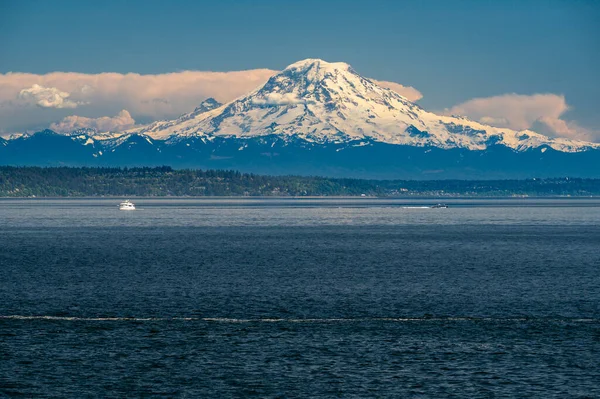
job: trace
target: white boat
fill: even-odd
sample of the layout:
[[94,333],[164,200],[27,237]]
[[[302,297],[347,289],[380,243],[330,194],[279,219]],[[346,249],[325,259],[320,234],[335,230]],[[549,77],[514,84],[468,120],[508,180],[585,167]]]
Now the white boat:
[[125,202],[120,203],[119,208],[121,210],[135,210],[135,205],[131,202],[129,200],[123,201]]
[[433,209],[444,208],[448,208],[448,206],[444,204],[435,204],[437,205],[425,206],[404,206],[401,208],[406,209]]

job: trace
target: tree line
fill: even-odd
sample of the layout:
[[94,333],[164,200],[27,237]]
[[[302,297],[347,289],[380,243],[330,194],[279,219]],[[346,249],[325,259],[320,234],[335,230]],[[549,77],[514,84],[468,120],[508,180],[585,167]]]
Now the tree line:
[[562,178],[511,180],[374,180],[343,178],[331,178],[311,176],[268,176],[229,170],[209,170],[173,169],[169,166],[125,168],[111,167],[22,167],[0,166],[0,197],[57,197],[146,196],[378,196],[510,196],[518,195],[539,196],[600,196],[600,179]]

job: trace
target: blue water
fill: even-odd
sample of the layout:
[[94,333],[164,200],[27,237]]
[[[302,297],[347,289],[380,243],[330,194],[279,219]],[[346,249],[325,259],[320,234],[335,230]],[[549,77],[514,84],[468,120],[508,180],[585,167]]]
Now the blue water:
[[600,200],[453,200],[448,209],[404,208],[440,202],[433,200],[328,199],[320,200],[136,199],[136,212],[118,211],[118,200],[0,200],[0,396],[39,397],[454,397],[600,397]]

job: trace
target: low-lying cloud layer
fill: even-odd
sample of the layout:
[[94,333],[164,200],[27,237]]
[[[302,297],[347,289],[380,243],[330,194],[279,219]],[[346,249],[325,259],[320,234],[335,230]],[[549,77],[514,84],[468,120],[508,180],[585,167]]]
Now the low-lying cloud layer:
[[572,122],[560,119],[569,108],[564,96],[553,94],[538,94],[530,95],[506,94],[492,97],[472,99],[445,110],[445,114],[453,114],[462,115],[485,124],[517,130],[531,129],[534,125],[544,127],[544,133],[556,137],[564,137],[572,139],[591,140],[599,138],[596,134]]
[[92,74],[57,72],[40,75],[27,73],[14,73],[0,74],[0,133],[43,128],[74,113],[72,109],[76,108],[77,114],[89,118],[96,118],[108,115],[114,115],[124,109],[144,122],[175,117],[183,113],[190,112],[201,102],[208,97],[213,97],[222,102],[229,101],[244,94],[266,82],[276,71],[264,69],[245,71],[221,72],[186,71],[173,73],[151,75],[108,73]]
[[[59,72],[45,74],[15,73],[0,74],[0,134],[37,130],[48,127],[63,132],[83,127],[90,127],[101,131],[110,130],[123,130],[134,126],[136,122],[145,123],[161,119],[170,119],[191,111],[206,98],[212,97],[224,103],[244,95],[263,84],[278,71],[267,69],[256,69],[244,71],[224,72],[187,71],[150,75],[110,73],[91,74]],[[460,114],[489,125],[521,130],[534,128],[552,136],[588,140],[600,140],[600,135],[562,118],[569,107],[564,96],[553,94],[538,94],[530,95],[506,94],[497,96],[469,100],[445,110],[445,114]],[[395,91],[412,102],[422,98],[422,94],[415,88],[392,82],[372,80],[377,84]],[[281,95],[273,96],[264,99],[264,104],[289,104],[299,102],[297,98]]]
[[401,95],[410,101],[413,102],[420,100],[423,96],[422,93],[413,87],[409,86],[405,86],[398,83],[386,81],[379,81],[371,79],[374,83],[382,87],[392,90]]
[[135,121],[127,110],[123,110],[113,117],[108,117],[90,118],[73,115],[65,117],[61,121],[50,125],[50,129],[60,133],[67,133],[80,128],[91,128],[100,132],[111,131],[121,131],[126,130],[135,126]]

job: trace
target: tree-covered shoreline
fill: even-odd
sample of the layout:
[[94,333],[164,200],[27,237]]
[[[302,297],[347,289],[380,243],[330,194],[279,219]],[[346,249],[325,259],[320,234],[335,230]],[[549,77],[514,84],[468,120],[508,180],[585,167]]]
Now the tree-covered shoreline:
[[462,197],[561,196],[584,197],[600,196],[600,179],[560,178],[513,180],[374,180],[304,176],[267,176],[228,170],[205,170],[173,169],[167,166],[159,167],[122,168],[112,167],[22,167],[0,166],[0,197],[79,197],[142,196],[146,197],[187,196],[201,197],[210,196],[354,196],[407,197]]

